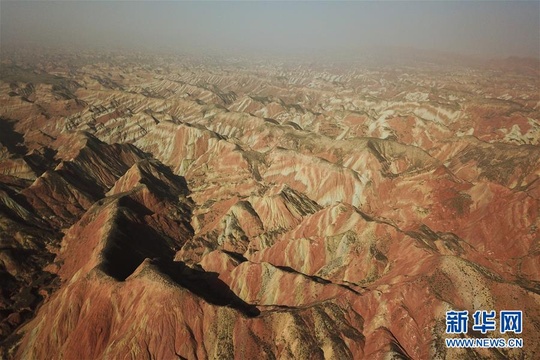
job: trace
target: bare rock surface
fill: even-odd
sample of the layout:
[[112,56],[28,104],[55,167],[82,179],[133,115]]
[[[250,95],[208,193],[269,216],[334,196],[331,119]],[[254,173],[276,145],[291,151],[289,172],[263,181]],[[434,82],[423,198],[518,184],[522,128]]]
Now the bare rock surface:
[[[168,358],[193,359],[283,359],[492,358],[533,359],[540,350],[540,73],[522,62],[483,65],[462,63],[445,72],[433,64],[380,65],[315,63],[305,64],[193,59],[188,57],[67,53],[60,59],[41,54],[2,54],[0,88],[0,341],[3,358],[37,359]],[[523,349],[446,349],[445,311],[452,310],[523,310]]]

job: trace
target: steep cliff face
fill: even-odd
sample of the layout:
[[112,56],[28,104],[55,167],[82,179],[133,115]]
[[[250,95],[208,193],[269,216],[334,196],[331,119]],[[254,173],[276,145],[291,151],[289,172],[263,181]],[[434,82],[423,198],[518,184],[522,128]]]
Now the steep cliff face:
[[[71,53],[59,60],[3,61],[4,75],[0,84],[0,341],[4,358],[145,358],[228,359],[465,358],[532,358],[540,349],[540,223],[539,74],[496,71],[501,81],[491,82],[492,68],[454,68],[452,73],[417,67],[398,68],[318,65],[259,65],[251,67],[225,62],[218,65],[185,59],[94,55],[93,66]],[[523,310],[522,349],[447,349],[444,342],[446,310]],[[473,337],[487,336],[469,329]],[[494,333],[491,337],[512,337]]]

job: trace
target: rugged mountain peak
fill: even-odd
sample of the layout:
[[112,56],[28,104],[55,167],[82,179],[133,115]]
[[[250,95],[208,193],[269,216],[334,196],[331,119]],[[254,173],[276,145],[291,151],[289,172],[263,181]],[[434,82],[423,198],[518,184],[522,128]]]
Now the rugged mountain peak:
[[[83,52],[56,56],[44,54],[28,57],[12,55],[0,75],[0,346],[2,358],[115,358],[134,357],[204,359],[256,358],[315,359],[406,358],[533,358],[539,351],[538,231],[540,223],[539,91],[532,62],[513,59],[484,67],[459,61],[450,66],[431,61],[378,64],[226,60],[135,54]],[[447,310],[523,310],[522,334],[482,334],[469,330],[468,337],[521,337],[526,345],[519,349],[452,349],[445,347]]]

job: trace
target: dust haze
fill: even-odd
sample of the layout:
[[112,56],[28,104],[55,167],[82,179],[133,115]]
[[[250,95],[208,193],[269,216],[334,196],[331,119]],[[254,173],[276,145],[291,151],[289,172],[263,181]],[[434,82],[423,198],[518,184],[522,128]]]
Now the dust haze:
[[540,57],[540,2],[441,1],[429,2],[178,2],[112,2],[92,1],[58,2],[47,1],[3,2],[0,6],[1,18],[1,47],[9,46],[162,51],[199,54],[325,55],[337,56],[358,54],[374,48],[406,48],[441,51],[486,57],[502,57],[513,56]]

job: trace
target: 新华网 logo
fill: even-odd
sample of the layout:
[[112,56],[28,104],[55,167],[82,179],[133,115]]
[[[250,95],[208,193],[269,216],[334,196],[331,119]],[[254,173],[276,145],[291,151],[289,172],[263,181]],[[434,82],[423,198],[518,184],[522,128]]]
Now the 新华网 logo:
[[[477,310],[472,315],[472,323],[471,330],[486,334],[497,330],[497,321],[498,319],[498,331],[502,334],[512,333],[521,335],[523,327],[523,316],[521,310],[503,310],[499,312],[499,318],[497,319],[497,315],[495,310]],[[485,348],[519,348],[523,347],[523,339],[519,338],[446,338],[446,347],[473,348],[480,347]],[[469,327],[469,312],[466,310],[452,310],[446,312],[446,334],[467,334]]]

